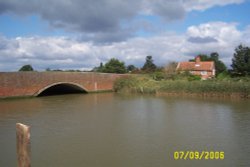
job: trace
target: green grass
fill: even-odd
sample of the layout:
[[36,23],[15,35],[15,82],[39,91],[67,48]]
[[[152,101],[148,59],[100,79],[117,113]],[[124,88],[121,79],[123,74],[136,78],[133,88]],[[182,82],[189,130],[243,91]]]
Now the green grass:
[[135,75],[137,76],[132,76],[128,78],[123,78],[119,79],[115,82],[114,87],[115,91],[120,92],[149,94],[164,93],[190,94],[205,95],[210,95],[208,94],[219,96],[238,96],[244,98],[250,98],[250,83],[247,79],[231,80],[213,80],[201,81],[193,80],[195,81],[183,80],[165,80],[157,81],[146,75]]

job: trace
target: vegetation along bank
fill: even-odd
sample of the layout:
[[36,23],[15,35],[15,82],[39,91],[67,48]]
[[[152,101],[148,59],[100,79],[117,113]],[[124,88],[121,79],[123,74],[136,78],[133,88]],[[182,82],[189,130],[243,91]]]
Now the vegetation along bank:
[[187,96],[220,97],[245,98],[250,98],[250,78],[241,78],[225,80],[206,80],[202,81],[198,80],[192,80],[188,77],[182,79],[170,80],[163,80],[157,81],[151,76],[146,75],[142,76],[135,75],[130,77],[120,79],[115,82],[114,87],[115,91],[123,93],[134,93],[149,94],[164,95],[179,96],[179,95],[183,96]]
[[[223,62],[219,60],[219,56],[217,53],[213,53],[209,56],[205,55],[199,55],[198,63],[197,60],[189,60],[189,62],[185,62],[182,64],[188,66],[187,71],[177,71],[178,67],[177,63],[173,62],[169,63],[166,67],[161,69],[162,70],[156,69],[148,68],[147,72],[142,75],[135,74],[130,77],[117,80],[114,85],[115,91],[120,92],[149,94],[166,95],[188,96],[217,97],[247,98],[250,99],[250,48],[245,46],[239,45],[235,50],[232,61],[231,69],[227,69]],[[208,78],[209,76],[205,78],[202,72],[208,73],[205,71],[199,71],[199,70],[203,65],[206,66],[209,64],[214,65],[214,70],[217,73]],[[146,66],[146,62],[144,66]],[[198,71],[194,71],[197,69]]]

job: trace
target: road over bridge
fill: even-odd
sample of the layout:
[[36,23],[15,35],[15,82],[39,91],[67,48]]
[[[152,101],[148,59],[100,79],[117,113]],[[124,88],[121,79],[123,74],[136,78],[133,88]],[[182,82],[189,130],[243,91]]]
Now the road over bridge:
[[111,74],[103,73],[81,72],[0,72],[0,98],[8,97],[29,96],[39,96],[55,94],[79,93],[83,93],[105,91],[112,91],[114,82],[117,78],[129,76],[125,74]]

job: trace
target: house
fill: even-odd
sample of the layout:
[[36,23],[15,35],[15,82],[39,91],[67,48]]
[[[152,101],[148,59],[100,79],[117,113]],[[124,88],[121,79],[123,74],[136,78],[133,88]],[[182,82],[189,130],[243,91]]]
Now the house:
[[203,80],[204,80],[215,77],[215,65],[213,61],[201,61],[201,60],[200,56],[196,56],[198,57],[195,57],[195,61],[193,62],[179,62],[177,66],[176,70],[180,72],[189,71],[191,74],[200,76]]

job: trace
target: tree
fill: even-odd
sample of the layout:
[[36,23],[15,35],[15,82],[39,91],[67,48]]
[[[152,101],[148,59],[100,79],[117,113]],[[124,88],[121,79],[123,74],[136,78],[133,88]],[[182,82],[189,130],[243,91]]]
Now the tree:
[[98,66],[96,71],[99,72],[103,72],[104,67],[102,61],[99,66],[99,68]]
[[99,66],[100,67],[95,67],[90,71],[99,72],[103,72],[104,67],[102,61]]
[[126,69],[125,64],[124,62],[121,62],[117,59],[113,58],[109,60],[104,66],[102,71],[108,73],[126,73]]
[[219,74],[226,71],[227,69],[226,65],[220,60],[219,59],[219,54],[216,52],[214,52],[210,54],[210,60],[214,61],[215,65],[216,73],[217,77],[218,75]]
[[165,66],[164,70],[166,79],[174,79],[174,78],[176,74],[176,68],[178,64],[177,62],[170,62]]
[[26,65],[22,66],[19,70],[20,71],[34,71],[33,67],[30,65]]
[[135,71],[133,70],[137,70],[137,69],[134,65],[128,65],[127,67],[127,71],[130,72]]
[[250,48],[242,45],[239,45],[235,50],[234,56],[232,60],[232,64],[231,67],[233,68],[232,71],[234,74],[242,76],[250,75]]
[[46,68],[46,71],[51,71],[51,69],[50,68]]
[[102,69],[103,67],[103,63],[101,62],[99,67]]
[[147,56],[146,58],[146,62],[144,64],[142,68],[143,71],[148,72],[154,72],[157,68],[157,67],[153,62],[152,56]]

